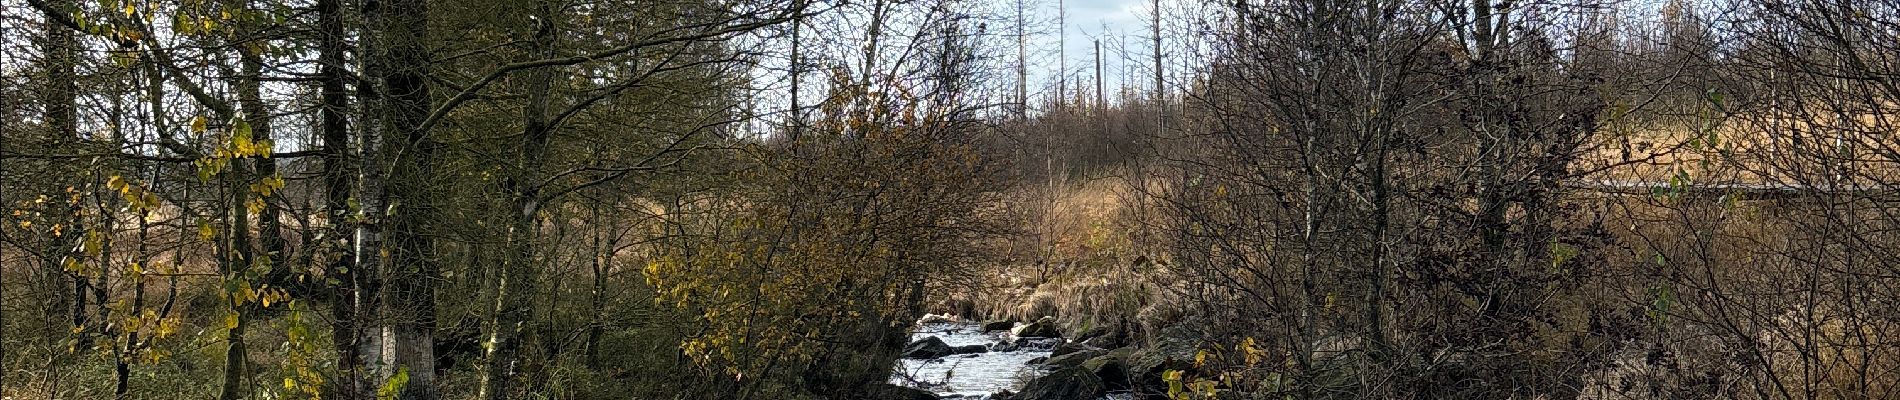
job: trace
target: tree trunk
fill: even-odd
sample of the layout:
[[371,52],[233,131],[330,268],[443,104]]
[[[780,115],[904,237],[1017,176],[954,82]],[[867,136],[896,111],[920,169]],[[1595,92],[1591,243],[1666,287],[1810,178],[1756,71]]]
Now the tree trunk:
[[[44,110],[44,120],[51,131],[53,146],[62,146],[77,140],[75,109],[77,88],[73,78],[77,43],[73,31],[55,21],[53,16],[45,15],[43,27],[47,35],[41,45],[46,80],[41,99]],[[52,290],[43,293],[54,293],[45,321],[53,324],[50,331],[68,333],[67,326],[60,326],[58,313],[68,312],[72,322],[83,325],[83,311],[86,307],[83,293],[84,283],[75,275],[68,274],[64,269],[60,255],[71,250],[63,238],[53,238],[43,253],[41,270],[44,275],[39,282],[49,282]],[[72,0],[48,0],[45,13],[73,9]]]
[[[599,347],[600,341],[604,335],[606,293],[607,289],[607,274],[611,267],[613,246],[617,243],[604,240],[605,233],[614,232],[615,228],[610,224],[605,227],[597,227],[592,230],[592,285],[590,289],[590,320],[586,337],[584,357],[589,369],[600,370]],[[601,222],[600,207],[597,203],[591,210],[591,220]]]
[[[363,7],[367,25],[364,75],[376,86],[369,91],[362,148],[361,202],[364,210],[356,246],[359,281],[356,297],[360,310],[378,310],[374,325],[358,328],[360,360],[381,360],[388,366],[367,384],[372,387],[398,373],[408,376],[400,397],[427,400],[436,398],[434,345],[436,261],[428,257],[433,245],[426,229],[433,215],[433,193],[429,193],[432,159],[437,146],[421,126],[432,109],[427,80],[430,57],[426,50],[428,11],[426,0],[382,0],[369,2]],[[374,307],[360,306],[365,301],[380,302]]]
[[[803,21],[803,17],[796,17],[791,21],[789,65],[789,102],[790,130],[789,141],[793,151],[797,150],[804,122],[800,100],[801,90],[802,68],[801,37]],[[802,0],[794,4],[795,13],[802,14],[806,3]]]
[[350,136],[346,116],[349,111],[346,87],[341,0],[318,0],[316,5],[319,21],[318,67],[321,84],[319,119],[322,142],[326,221],[328,230],[323,237],[335,245],[318,247],[338,250],[325,268],[326,274],[337,282],[327,293],[334,319],[332,330],[334,349],[338,360],[331,391],[331,398],[356,400],[372,398],[373,394],[365,391],[368,387],[362,375],[366,363],[360,352],[359,311],[363,305],[356,301],[356,292],[361,274],[355,268],[349,199],[356,183],[349,155]]
[[[244,285],[250,284],[241,278],[242,273],[252,265],[255,259],[248,232],[249,216],[245,204],[250,193],[246,184],[247,168],[237,159],[232,168],[221,173],[227,195],[226,211],[227,219],[219,233],[225,255],[218,274],[227,284],[235,280]],[[236,400],[244,397],[242,381],[248,375],[247,354],[244,336],[249,305],[235,300],[230,289],[225,289],[227,294],[224,300],[227,307],[228,329],[225,341],[227,345],[220,400]]]
[[354,231],[351,273],[354,279],[350,302],[354,304],[356,360],[364,370],[357,374],[356,393],[364,394],[363,398],[374,398],[375,390],[390,374],[385,366],[383,329],[387,322],[383,315],[380,293],[386,259],[382,231],[386,229],[385,213],[387,169],[383,160],[386,149],[381,137],[391,134],[389,124],[384,115],[389,102],[382,97],[386,85],[382,82],[390,69],[387,57],[380,54],[385,51],[388,33],[381,32],[383,13],[369,12],[364,15],[375,28],[368,30],[362,52],[364,56],[362,74],[368,79],[357,86],[364,115],[358,141],[358,175],[356,192],[359,205]]
[[888,0],[872,0],[872,12],[868,24],[866,42],[864,49],[860,85],[869,88],[876,76],[877,61],[880,51],[880,42],[882,38],[888,4]]
[[233,400],[242,398],[242,380],[246,373],[246,359],[245,355],[247,351],[243,337],[247,322],[240,316],[236,325],[228,330],[225,340],[228,347],[225,356],[225,367],[219,400]]
[[[542,206],[537,189],[532,183],[542,167],[553,128],[548,125],[547,111],[554,69],[549,66],[527,72],[527,97],[523,109],[524,128],[520,146],[515,160],[516,172],[504,182],[504,190],[510,198],[511,221],[507,234],[509,252],[499,271],[493,275],[493,297],[486,325],[487,335],[484,368],[480,389],[482,399],[499,399],[511,397],[518,374],[516,363],[527,339],[525,333],[534,331],[526,326],[533,321],[531,300],[536,290],[535,257],[536,218]],[[555,53],[554,21],[558,20],[554,7],[542,2],[540,9],[541,16],[532,38],[530,56],[537,59],[551,58]]]
[[[255,140],[259,143],[266,143],[272,140],[271,114],[262,99],[261,84],[263,69],[263,59],[258,47],[242,44],[237,46],[242,70],[237,83],[239,106]],[[258,216],[258,241],[261,246],[261,256],[268,261],[270,268],[264,282],[279,287],[289,288],[292,282],[288,263],[282,262],[286,241],[282,231],[280,216],[281,212],[278,202],[266,200]],[[250,158],[254,174],[246,179],[252,183],[277,176],[276,160],[269,158]]]
[[1027,34],[1025,12],[1025,0],[1017,0],[1013,2],[1015,10],[1014,24],[1017,50],[1015,70],[1016,75],[1015,102],[1015,117],[1020,120],[1027,120],[1027,57],[1026,46]]

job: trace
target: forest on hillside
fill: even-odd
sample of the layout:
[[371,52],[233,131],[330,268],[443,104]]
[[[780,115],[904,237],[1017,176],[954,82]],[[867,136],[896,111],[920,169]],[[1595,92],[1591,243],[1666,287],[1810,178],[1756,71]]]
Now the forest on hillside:
[[[1001,399],[1882,399],[1900,397],[1900,3],[1893,0],[1205,0],[0,0],[0,399],[936,399],[939,395]],[[1010,353],[1037,342],[1046,346],[1008,389],[978,396],[946,395],[959,352]],[[944,321],[977,325],[1007,342],[971,348],[918,339]],[[1121,7],[1135,27],[1070,19],[1078,5]],[[948,362],[952,371],[922,377],[905,367]]]

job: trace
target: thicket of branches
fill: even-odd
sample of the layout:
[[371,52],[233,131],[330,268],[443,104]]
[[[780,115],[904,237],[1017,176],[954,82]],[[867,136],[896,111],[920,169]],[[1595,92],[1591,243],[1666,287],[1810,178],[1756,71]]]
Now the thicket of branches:
[[[1036,318],[1053,314],[1079,326],[1112,326],[1145,347],[1197,349],[1160,364],[1174,396],[1333,398],[1888,398],[1897,391],[1896,184],[1900,180],[1898,3],[1877,0],[1626,3],[1465,0],[1241,0],[1152,7],[1144,37],[1119,41],[1119,72],[1056,49],[1059,67],[1044,75],[1031,36],[1067,38],[1070,28],[1034,2],[961,0],[531,1],[479,0],[22,0],[0,7],[0,395],[67,398],[144,397],[516,398],[531,397],[845,398],[891,396],[890,373],[912,322],[929,311]],[[1105,88],[1105,74],[1140,83]]]
[[0,136],[0,198],[8,213],[1,237],[0,393],[23,397],[412,398],[857,396],[882,390],[907,328],[921,313],[926,289],[984,253],[963,251],[1001,230],[992,219],[1003,182],[990,156],[990,49],[980,46],[984,10],[975,2],[667,1],[31,1],[4,4],[4,136]]
[[1175,288],[1203,322],[1193,324],[1219,360],[1182,380],[1205,388],[1301,397],[1879,398],[1893,395],[1894,348],[1893,268],[1880,255],[1892,249],[1893,143],[1888,38],[1895,5],[1877,2],[1667,3],[1646,19],[1616,12],[1630,5],[1409,1],[1247,1],[1234,3],[1200,26],[1221,40],[1174,128],[1156,135],[1163,166],[1154,171],[1163,218],[1154,221],[1177,273],[1190,281]]

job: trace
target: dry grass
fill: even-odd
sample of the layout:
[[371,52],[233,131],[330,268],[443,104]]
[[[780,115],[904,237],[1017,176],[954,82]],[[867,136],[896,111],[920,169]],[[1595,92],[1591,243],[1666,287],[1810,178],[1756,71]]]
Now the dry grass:
[[1584,398],[1670,398],[1710,396],[1821,398],[1891,398],[1900,392],[1900,340],[1900,322],[1884,305],[1891,296],[1891,267],[1881,260],[1868,260],[1869,249],[1849,247],[1849,242],[1892,243],[1891,222],[1869,217],[1859,224],[1842,224],[1840,215],[1881,215],[1880,205],[1865,200],[1804,198],[1730,202],[1707,199],[1674,199],[1627,196],[1598,199],[1618,252],[1606,258],[1621,290],[1600,295],[1648,310],[1651,334],[1643,343],[1624,343],[1606,368],[1585,375]]
[[1846,120],[1820,116],[1739,116],[1716,120],[1694,120],[1659,123],[1649,126],[1605,129],[1594,143],[1587,143],[1575,170],[1586,174],[1578,178],[1589,181],[1667,182],[1681,173],[1696,183],[1809,185],[1827,178],[1822,171],[1847,171],[1840,185],[1876,185],[1900,180],[1900,159],[1895,159],[1895,143],[1900,143],[1900,122],[1891,117],[1868,115]]
[[1163,288],[1158,285],[1165,269],[1135,247],[1132,234],[1140,230],[1129,208],[1133,194],[1123,179],[1106,178],[1060,188],[1052,193],[1044,187],[1020,194],[1030,206],[1025,219],[1029,231],[1026,239],[1018,243],[1016,253],[1025,255],[1019,263],[999,267],[975,292],[958,294],[972,303],[971,312],[993,318],[1034,319],[1049,315],[1076,329],[1107,324],[1134,329],[1137,315],[1163,316],[1179,314],[1153,311]]

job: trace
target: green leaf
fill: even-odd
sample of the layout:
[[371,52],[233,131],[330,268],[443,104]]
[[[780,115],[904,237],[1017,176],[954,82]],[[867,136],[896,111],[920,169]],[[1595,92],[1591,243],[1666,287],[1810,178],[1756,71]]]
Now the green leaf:
[[1579,255],[1580,251],[1577,247],[1563,243],[1552,243],[1550,248],[1551,266],[1553,270],[1557,270],[1562,264]]
[[409,376],[406,368],[401,368],[384,383],[377,391],[377,398],[384,400],[389,400],[396,399],[406,386],[409,380]]
[[1652,287],[1650,291],[1653,298],[1651,306],[1648,315],[1659,329],[1666,322],[1667,316],[1675,301],[1673,290],[1668,286],[1659,285]]
[[1186,391],[1182,379],[1182,371],[1178,370],[1168,370],[1163,373],[1163,379],[1168,385],[1168,397],[1172,399],[1185,398]]
[[183,13],[178,13],[173,15],[172,30],[176,33],[188,35],[192,33],[194,26],[185,16]]
[[243,119],[239,118],[234,120],[232,124],[233,128],[234,140],[242,140],[246,142],[251,141],[252,130],[248,122]]

